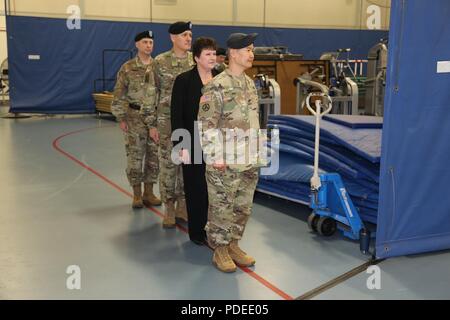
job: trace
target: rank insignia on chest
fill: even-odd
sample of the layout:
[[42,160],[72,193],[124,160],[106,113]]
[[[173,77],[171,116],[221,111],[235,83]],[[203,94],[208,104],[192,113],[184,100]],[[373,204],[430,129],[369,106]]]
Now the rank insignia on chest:
[[210,108],[209,104],[205,104],[202,106],[202,110],[205,112],[207,112],[211,109]]

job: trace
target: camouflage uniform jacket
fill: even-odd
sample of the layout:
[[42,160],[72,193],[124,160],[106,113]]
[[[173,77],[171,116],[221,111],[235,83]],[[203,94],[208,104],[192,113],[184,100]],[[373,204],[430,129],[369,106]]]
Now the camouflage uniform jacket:
[[149,127],[156,127],[156,110],[157,94],[154,73],[154,63],[153,58],[149,65],[144,65],[141,61],[138,56],[124,63],[118,72],[117,81],[114,90],[114,98],[111,109],[114,116],[120,121],[125,120],[127,113],[128,104],[136,104],[141,106],[140,113],[145,124]]
[[223,63],[217,64],[216,65],[214,68],[216,68],[214,69],[220,73],[224,71],[226,70],[224,69],[228,68],[228,66],[224,61]]
[[[258,166],[258,160],[251,156],[255,154],[250,152],[250,158],[248,158],[248,151],[251,147],[255,147],[255,142],[252,136],[239,134],[238,132],[248,132],[251,128],[255,132],[260,129],[259,122],[259,106],[257,92],[253,81],[245,74],[239,77],[231,75],[228,68],[218,75],[207,85],[203,89],[203,95],[200,101],[198,118],[199,130],[201,137],[202,148],[207,157],[207,164],[209,159],[213,161],[220,160],[224,160],[230,170],[241,172],[248,170],[254,167]],[[236,161],[242,153],[247,154],[244,161]],[[227,145],[229,142],[234,143],[233,148],[230,150]]]
[[155,76],[157,80],[159,93],[158,112],[158,116],[165,117],[170,117],[170,110],[171,96],[174,83],[177,76],[182,73],[190,70],[194,65],[193,56],[191,52],[187,52],[187,57],[183,58],[177,58],[173,50],[173,49],[158,55],[155,59]]

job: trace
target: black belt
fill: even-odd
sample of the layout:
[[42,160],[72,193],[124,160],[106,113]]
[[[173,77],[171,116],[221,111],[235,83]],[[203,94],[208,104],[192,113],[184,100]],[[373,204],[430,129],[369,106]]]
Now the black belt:
[[130,108],[136,110],[140,110],[141,108],[141,106],[139,105],[130,103],[129,106]]

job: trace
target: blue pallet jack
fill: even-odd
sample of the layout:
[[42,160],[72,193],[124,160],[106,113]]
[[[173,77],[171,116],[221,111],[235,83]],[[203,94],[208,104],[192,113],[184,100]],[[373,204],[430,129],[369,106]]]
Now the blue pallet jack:
[[[360,240],[360,249],[363,254],[370,254],[369,250],[371,235],[370,230],[366,228],[358,212],[351,199],[339,174],[333,173],[319,174],[320,121],[322,117],[330,112],[332,108],[332,101],[330,96],[322,90],[320,93],[314,92],[309,94],[306,99],[305,103],[309,111],[314,115],[316,120],[315,129],[315,141],[314,172],[311,181],[310,207],[313,211],[308,218],[308,225],[311,231],[327,237],[332,236],[338,228],[344,236],[354,240]],[[310,106],[311,97],[315,97],[315,110]]]

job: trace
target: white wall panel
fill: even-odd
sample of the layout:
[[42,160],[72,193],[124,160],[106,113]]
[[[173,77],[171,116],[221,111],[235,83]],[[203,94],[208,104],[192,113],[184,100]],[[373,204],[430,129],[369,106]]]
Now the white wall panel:
[[158,0],[153,0],[152,11],[152,17],[154,22],[171,22],[181,20],[189,20],[194,23],[215,24],[223,24],[228,25],[232,24],[233,16],[233,0],[177,0],[175,5],[166,5],[156,4]]
[[242,0],[240,1],[236,1],[236,15],[235,24],[245,26],[262,26],[264,23],[264,13],[265,5],[264,7],[265,0]]
[[84,0],[83,12],[84,18],[114,18],[134,20],[139,20],[150,21],[151,17],[151,2],[148,0],[134,0],[130,1],[118,0]]
[[64,17],[68,16],[67,12],[67,8],[72,5],[76,5],[80,6],[80,3],[84,0],[10,0],[10,8],[11,14],[30,16],[57,17]]

